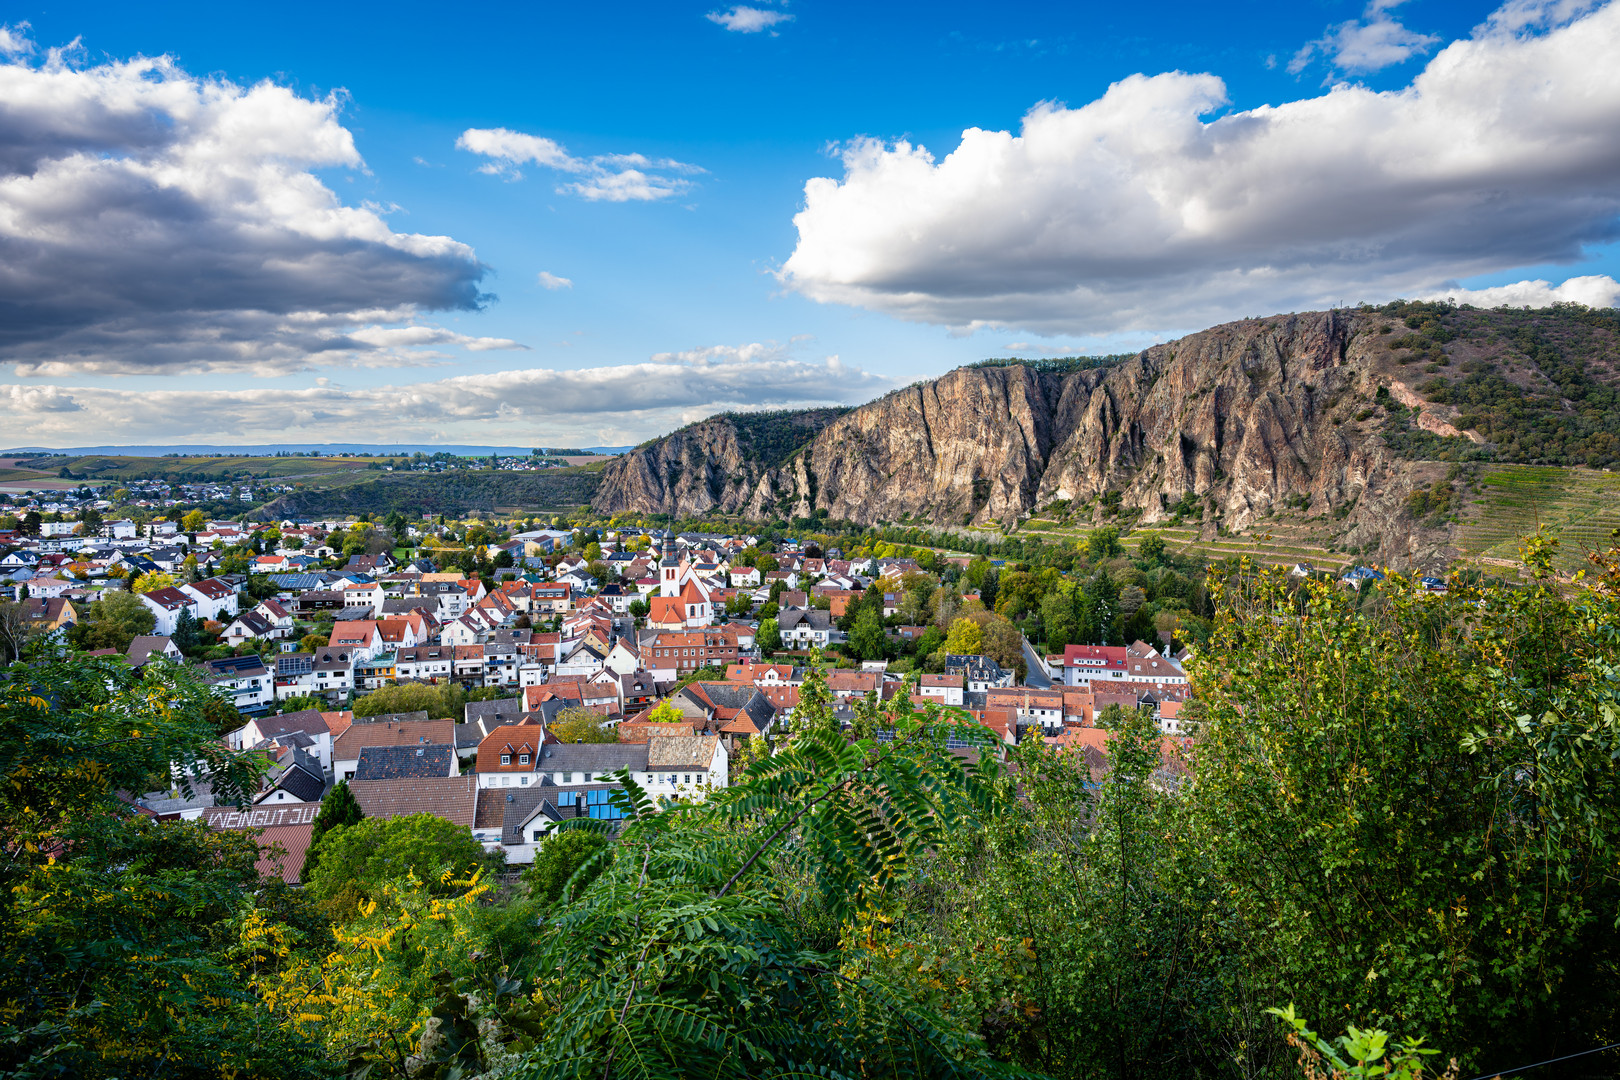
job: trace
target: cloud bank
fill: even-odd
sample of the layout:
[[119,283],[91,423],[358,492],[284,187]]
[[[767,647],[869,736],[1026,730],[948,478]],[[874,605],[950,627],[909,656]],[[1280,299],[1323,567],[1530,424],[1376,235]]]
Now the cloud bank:
[[971,128],[943,161],[907,142],[854,141],[843,150],[844,177],[808,180],[796,247],[779,272],[783,283],[814,299],[886,312],[904,319],[959,327],[1016,326],[1051,335],[1197,328],[1246,314],[1303,309],[1434,291],[1458,279],[1528,265],[1576,261],[1586,246],[1620,239],[1620,64],[1620,4],[1592,11],[1567,3],[1508,5],[1464,41],[1448,46],[1404,89],[1384,93],[1342,84],[1319,96],[1214,117],[1226,101],[1225,85],[1213,75],[1132,75],[1079,109],[1044,102],[1025,115],[1019,134]]
[[460,149],[493,159],[478,171],[515,180],[524,176],[518,166],[530,163],[579,178],[556,186],[557,193],[575,195],[591,201],[656,201],[685,193],[693,186],[687,176],[705,171],[699,167],[670,159],[652,159],[638,153],[605,155],[588,158],[575,157],[555,140],[502,128],[465,130],[455,144]]
[[[789,347],[770,342],[659,353],[644,363],[569,370],[529,369],[461,376],[404,385],[354,389],[326,385],[304,388],[254,387],[224,390],[182,389],[159,391],[15,384],[0,386],[0,410],[8,415],[7,440],[12,444],[78,444],[89,430],[116,441],[237,439],[247,441],[327,441],[337,429],[347,438],[395,442],[402,438],[456,441],[556,442],[563,434],[607,438],[613,443],[636,441],[724,409],[778,407],[863,401],[893,387],[891,382],[829,356],[817,362],[792,358]],[[176,417],[185,418],[183,434],[176,429]]]
[[485,270],[468,246],[448,237],[395,232],[374,208],[345,206],[311,171],[324,168],[365,169],[350,132],[339,123],[342,93],[311,99],[267,81],[246,88],[222,79],[192,77],[164,56],[86,66],[74,50],[50,49],[39,57],[21,27],[0,34],[0,115],[0,362],[14,361],[26,372],[138,373],[228,369],[280,373],[321,363],[376,361],[378,349],[347,333],[385,314],[395,322],[425,310],[476,310],[487,298],[479,291]]

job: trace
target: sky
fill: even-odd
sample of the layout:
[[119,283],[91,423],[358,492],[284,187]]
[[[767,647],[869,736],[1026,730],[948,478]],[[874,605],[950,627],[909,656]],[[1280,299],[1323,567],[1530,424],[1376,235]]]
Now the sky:
[[719,411],[857,402],[981,358],[1125,352],[1244,316],[1425,296],[1484,304],[1616,303],[1620,260],[1620,1],[1181,3],[842,4],[817,0],[593,5],[523,4],[34,4],[8,3],[0,36],[0,446],[361,441],[560,446],[632,444]]

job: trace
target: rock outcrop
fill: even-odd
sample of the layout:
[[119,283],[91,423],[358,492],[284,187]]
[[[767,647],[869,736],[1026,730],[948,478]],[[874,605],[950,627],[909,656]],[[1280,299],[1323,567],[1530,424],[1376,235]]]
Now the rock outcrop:
[[[807,426],[807,441],[783,462],[769,462],[747,452],[733,418],[715,417],[638,449],[608,467],[592,505],[601,512],[699,514],[717,511],[754,517],[808,516],[815,511],[863,524],[907,520],[939,525],[1008,524],[1056,500],[1085,500],[1110,493],[1147,523],[1168,518],[1188,496],[1205,506],[1205,529],[1244,530],[1284,500],[1308,499],[1310,514],[1332,515],[1351,545],[1377,540],[1386,561],[1427,561],[1445,544],[1445,534],[1425,533],[1402,512],[1408,493],[1442,475],[1446,466],[1403,459],[1391,452],[1378,431],[1384,411],[1370,407],[1381,385],[1399,401],[1415,398],[1389,348],[1387,317],[1335,310],[1229,323],[1146,351],[1110,367],[1061,373],[1021,365],[965,367]],[[1428,405],[1420,418],[1426,431],[1454,432],[1445,409]]]

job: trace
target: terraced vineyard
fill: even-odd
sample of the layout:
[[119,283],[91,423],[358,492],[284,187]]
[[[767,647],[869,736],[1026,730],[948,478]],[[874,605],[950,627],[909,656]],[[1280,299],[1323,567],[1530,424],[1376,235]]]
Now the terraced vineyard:
[[[1125,546],[1133,551],[1143,535],[1157,531],[1164,539],[1168,549],[1179,554],[1199,555],[1216,560],[1232,556],[1248,556],[1256,562],[1289,566],[1303,561],[1320,570],[1347,569],[1357,561],[1348,554],[1330,551],[1323,547],[1317,534],[1322,526],[1320,522],[1306,522],[1297,515],[1286,513],[1244,535],[1223,536],[1215,540],[1199,540],[1197,528],[1143,526],[1122,538]],[[1061,524],[1037,515],[1021,525],[1023,531],[1054,540],[1082,540],[1093,530],[1092,524]]]
[[1508,465],[1487,467],[1456,539],[1466,557],[1498,572],[1505,565],[1518,563],[1518,539],[1544,524],[1557,531],[1562,543],[1556,565],[1566,572],[1585,565],[1584,552],[1612,544],[1611,533],[1620,526],[1620,474],[1591,469]]

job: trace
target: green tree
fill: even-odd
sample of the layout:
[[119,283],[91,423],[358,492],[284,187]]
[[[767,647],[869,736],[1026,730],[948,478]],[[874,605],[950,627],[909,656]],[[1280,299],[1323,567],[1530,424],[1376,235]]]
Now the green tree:
[[532,864],[522,875],[532,898],[547,907],[569,897],[576,896],[601,874],[611,860],[610,841],[601,833],[574,828],[556,831],[543,840]]
[[90,605],[83,619],[70,633],[70,640],[75,647],[87,650],[111,649],[120,653],[126,653],[135,636],[151,634],[155,626],[155,613],[137,596],[121,590],[105,592],[101,599]]
[[1620,879],[1605,871],[1620,838],[1620,779],[1610,763],[1620,741],[1620,600],[1608,586],[1565,594],[1551,577],[1551,546],[1539,538],[1528,545],[1529,586],[1483,592],[1459,582],[1440,598],[1397,576],[1384,583],[1378,604],[1358,610],[1355,599],[1329,582],[1292,583],[1280,570],[1251,575],[1219,591],[1215,631],[1193,667],[1208,709],[1200,726],[1197,779],[1186,802],[1188,834],[1206,849],[1239,931],[1233,947],[1258,988],[1275,1002],[1296,1001],[1305,1015],[1343,1015],[1382,1027],[1408,1024],[1458,1056],[1467,1070],[1540,1052],[1555,1028],[1577,1043],[1596,1042],[1620,1007],[1620,945],[1611,929],[1620,915]]
[[605,715],[594,709],[582,707],[569,707],[559,711],[556,718],[550,726],[550,730],[561,742],[614,743],[619,741],[616,727],[608,723]]
[[314,653],[327,647],[331,636],[312,633],[300,638],[299,647],[304,652]]
[[767,657],[783,648],[778,621],[774,618],[763,618],[755,636],[756,646],[761,655]]
[[1086,554],[1095,562],[1124,555],[1124,548],[1121,542],[1119,529],[1114,526],[1104,526],[1090,532],[1086,540]]
[[[945,748],[946,727],[906,720],[891,743],[848,742],[835,730],[807,730],[734,787],[713,793],[707,801],[660,813],[630,777],[617,801],[629,816],[610,866],[553,920],[558,930],[543,943],[535,969],[564,975],[547,983],[546,1000],[555,1003],[541,1038],[525,1053],[524,1070],[543,1075],[562,1068],[579,1075],[617,1075],[627,1061],[641,1074],[742,1077],[807,1061],[831,1075],[986,1075],[997,1071],[975,1031],[944,1012],[914,965],[900,972],[876,963],[888,938],[878,922],[856,931],[858,912],[881,910],[913,859],[955,829],[966,828],[997,805],[990,754],[969,770]],[[984,728],[951,726],[948,730],[988,745]],[[841,948],[836,927],[851,926],[852,938]]]
[[323,798],[313,826],[302,874],[307,881],[318,862],[320,841],[329,832],[358,823],[364,815],[347,782],[339,781]]
[[78,657],[11,668],[0,692],[0,843],[8,854],[0,869],[6,916],[0,919],[0,1069],[13,1076],[127,1077],[132,1076],[317,1075],[321,1067],[312,1047],[294,1033],[264,1022],[264,1004],[251,992],[254,949],[242,949],[240,929],[247,922],[282,935],[289,929],[274,909],[285,891],[260,887],[253,838],[249,833],[210,830],[202,822],[160,822],[132,812],[123,793],[148,790],[152,777],[170,778],[172,761],[193,764],[174,779],[183,792],[208,782],[217,798],[241,803],[258,787],[259,763],[222,747],[206,714],[211,692],[189,670],[168,666],[136,673],[117,659]]
[[204,530],[207,526],[207,519],[201,510],[195,509],[186,513],[181,520],[181,530],[187,533],[195,534]]
[[959,617],[952,624],[943,649],[947,654],[958,655],[980,655],[983,641],[982,630],[978,623],[968,617]]
[[1138,544],[1136,550],[1137,560],[1147,567],[1158,566],[1164,559],[1166,547],[1162,534],[1156,530],[1144,534]]
[[463,719],[466,694],[460,687],[450,683],[435,685],[406,683],[379,688],[356,700],[352,709],[356,718],[408,712],[426,711],[430,718],[450,717],[459,720]]
[[849,638],[850,650],[862,660],[881,660],[886,656],[887,644],[882,619],[879,613],[868,608],[862,612]]
[[188,609],[182,609],[177,619],[176,628],[170,638],[185,656],[194,659],[200,657],[218,639],[213,635],[207,633],[199,622]]
[[685,719],[684,715],[678,707],[668,700],[662,700],[652,708],[648,716],[648,721],[656,723],[668,723],[679,722]]
[[465,874],[486,864],[486,853],[465,827],[432,814],[423,813],[382,819],[368,818],[332,830],[323,835],[313,872],[307,875],[310,894],[340,918],[352,917],[359,902],[380,898],[385,884],[414,875],[429,892],[439,888],[440,876],[447,870]]
[[828,687],[819,649],[813,649],[791,718],[791,729],[796,736],[807,731],[837,732],[839,726],[833,710],[832,696]]

